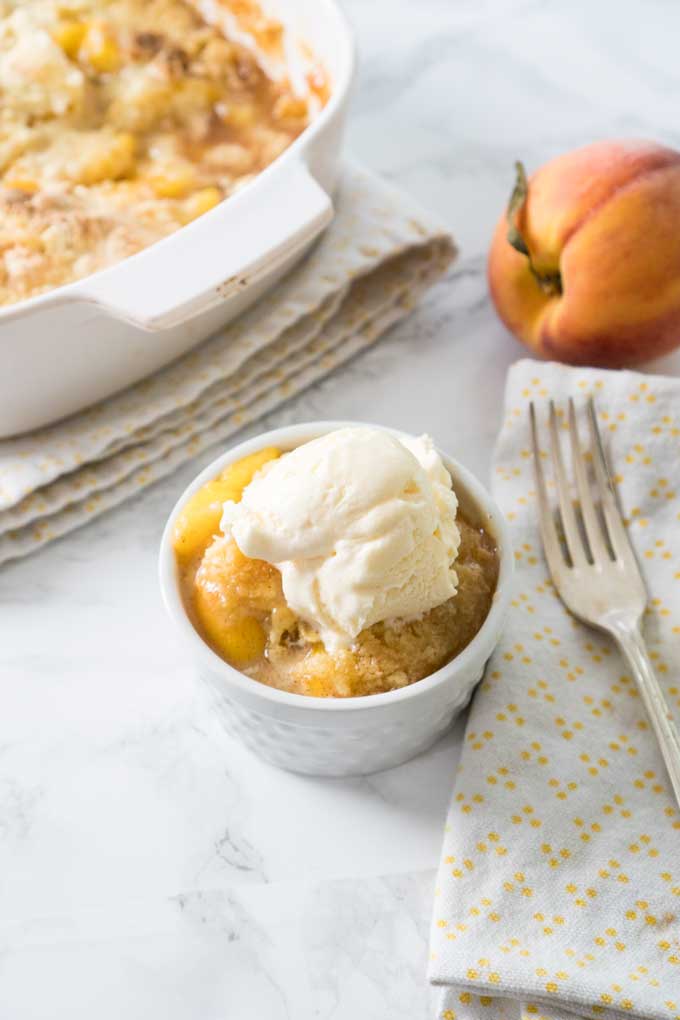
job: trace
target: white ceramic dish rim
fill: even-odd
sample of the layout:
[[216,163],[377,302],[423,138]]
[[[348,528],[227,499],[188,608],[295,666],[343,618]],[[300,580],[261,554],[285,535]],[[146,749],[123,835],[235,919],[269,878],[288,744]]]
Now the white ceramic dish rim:
[[[347,698],[319,698],[282,691],[260,683],[237,670],[221,659],[197,633],[186,612],[179,588],[176,565],[172,544],[172,532],[178,513],[190,497],[228,464],[270,445],[277,445],[292,448],[300,442],[342,427],[370,424],[356,421],[318,421],[301,423],[268,431],[235,446],[211,462],[182,493],[169,516],[161,540],[159,560],[159,578],[163,602],[170,617],[186,640],[194,646],[195,652],[211,671],[219,673],[225,682],[252,696],[276,703],[320,712],[374,709],[410,700],[450,680],[452,668],[464,670],[469,661],[475,658],[480,646],[488,644],[487,659],[497,642],[496,635],[506,614],[510,600],[514,563],[508,527],[498,507],[475,476],[452,457],[437,448],[447,468],[451,469],[476,506],[491,522],[500,553],[498,581],[491,608],[481,628],[469,644],[460,653],[434,673],[406,687],[393,691]],[[398,437],[406,435],[403,431],[372,424]]]
[[114,274],[121,264],[137,261],[177,243],[178,235],[189,242],[199,226],[199,221],[214,219],[225,205],[237,202],[244,195],[257,188],[262,180],[266,183],[281,165],[296,159],[314,140],[344,102],[353,79],[356,61],[356,48],[352,28],[344,12],[335,0],[317,0],[329,19],[335,19],[342,27],[342,31],[338,32],[338,43],[341,48],[339,63],[339,73],[331,83],[331,95],[327,103],[303,132],[268,166],[240,191],[222,201],[212,210],[190,223],[123,260],[77,280],[62,285],[30,298],[19,301],[0,308],[0,324],[40,309],[77,300],[98,304],[86,293],[86,286],[95,281],[104,283]]

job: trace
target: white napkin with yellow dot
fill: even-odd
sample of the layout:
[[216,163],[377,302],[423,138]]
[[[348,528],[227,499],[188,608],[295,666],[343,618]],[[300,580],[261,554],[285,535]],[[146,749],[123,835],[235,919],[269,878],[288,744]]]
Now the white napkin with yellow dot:
[[136,493],[213,444],[226,438],[305,388],[377,340],[393,324],[406,315],[425,290],[445,272],[455,253],[453,242],[442,226],[402,193],[358,167],[348,167],[336,198],[334,220],[312,253],[275,290],[218,335],[145,381],[67,420],[16,439],[0,441],[0,563],[28,553],[84,523]]
[[491,660],[473,704],[448,819],[437,883],[431,940],[430,980],[441,988],[437,1016],[443,1020],[558,1020],[565,1012],[599,1019],[635,1015],[663,1020],[680,1020],[680,817],[650,725],[632,679],[612,643],[576,621],[565,610],[550,584],[538,533],[527,407],[533,399],[543,416],[548,396],[564,409],[567,397],[593,394],[631,535],[652,596],[644,628],[650,652],[672,710],[680,710],[680,380],[620,372],[575,369],[525,360],[512,367],[507,383],[505,417],[496,452],[493,488],[500,507],[510,521],[517,566],[514,596],[505,634]]

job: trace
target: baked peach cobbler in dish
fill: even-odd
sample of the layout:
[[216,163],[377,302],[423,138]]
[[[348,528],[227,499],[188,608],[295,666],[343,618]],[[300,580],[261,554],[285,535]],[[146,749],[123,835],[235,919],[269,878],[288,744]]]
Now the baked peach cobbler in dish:
[[233,667],[264,684],[297,694],[340,697],[374,694],[404,687],[433,673],[459,653],[479,631],[490,609],[498,574],[498,556],[494,540],[481,525],[461,512],[447,471],[428,437],[399,439],[382,429],[350,426],[330,432],[287,453],[271,446],[232,464],[188,499],[175,521],[173,541],[184,603],[193,625],[214,651]]
[[[91,274],[147,247],[215,206],[273,161],[302,131],[327,94],[322,72],[310,70],[301,95],[295,92],[286,76],[270,77],[254,54],[256,47],[282,48],[282,28],[258,15],[252,0],[69,0],[0,0],[0,305],[16,302]],[[246,14],[252,30],[240,43],[226,38],[223,28],[229,19]]]

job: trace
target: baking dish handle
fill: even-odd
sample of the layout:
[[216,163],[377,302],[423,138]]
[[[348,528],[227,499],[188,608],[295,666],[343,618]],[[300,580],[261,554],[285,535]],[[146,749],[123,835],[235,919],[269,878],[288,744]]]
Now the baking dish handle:
[[148,331],[156,331],[176,326],[221,303],[275,270],[310,243],[333,218],[332,200],[314,178],[306,165],[299,160],[286,162],[264,173],[252,188],[248,187],[170,237],[86,281],[78,287],[78,298],[104,306],[111,314]]

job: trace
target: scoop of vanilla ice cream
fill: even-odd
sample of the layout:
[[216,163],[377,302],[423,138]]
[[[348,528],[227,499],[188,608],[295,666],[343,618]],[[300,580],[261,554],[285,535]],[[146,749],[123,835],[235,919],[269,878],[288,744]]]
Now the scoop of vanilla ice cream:
[[381,429],[366,427],[341,428],[300,446],[279,459],[268,463],[245,489],[240,503],[225,502],[221,526],[224,533],[231,535],[245,556],[266,560],[280,570],[286,603],[303,619],[314,627],[329,652],[350,645],[360,631],[376,622],[394,618],[413,618],[444,602],[456,592],[457,577],[453,567],[461,538],[456,523],[457,501],[450,478],[429,437],[398,439]]

